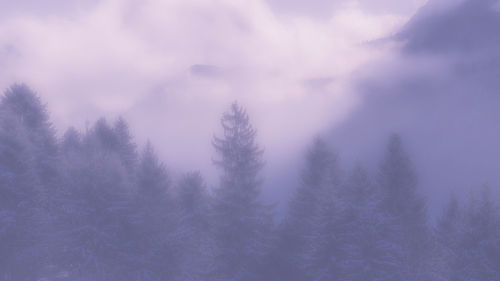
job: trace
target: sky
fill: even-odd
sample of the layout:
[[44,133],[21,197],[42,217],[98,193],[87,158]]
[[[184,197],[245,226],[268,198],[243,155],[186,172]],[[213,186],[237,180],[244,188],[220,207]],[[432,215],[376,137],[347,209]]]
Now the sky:
[[375,170],[388,135],[393,132],[401,133],[413,157],[432,210],[437,210],[451,189],[462,191],[488,181],[492,186],[500,184],[496,161],[500,159],[498,113],[499,98],[498,89],[500,35],[495,30],[499,25],[500,4],[495,0],[307,0],[168,0],[51,0],[45,1],[27,0],[12,1],[0,0],[0,90],[16,82],[24,82],[37,91],[49,108],[55,126],[61,134],[69,125],[84,129],[101,116],[112,119],[122,116],[128,120],[139,144],[151,140],[169,167],[176,173],[194,169],[201,170],[211,185],[217,178],[211,163],[214,153],[210,143],[214,134],[220,134],[219,119],[231,102],[236,101],[245,106],[258,133],[258,141],[265,149],[266,166],[263,175],[266,180],[264,192],[270,198],[282,197],[295,186],[305,149],[318,134],[328,137],[348,169],[353,162],[362,160]]

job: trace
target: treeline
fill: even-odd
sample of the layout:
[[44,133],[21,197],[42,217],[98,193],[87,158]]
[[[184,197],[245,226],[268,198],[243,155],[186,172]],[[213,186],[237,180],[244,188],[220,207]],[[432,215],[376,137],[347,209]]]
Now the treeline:
[[462,204],[452,197],[436,224],[429,223],[425,198],[419,193],[417,175],[399,136],[391,136],[377,172],[372,176],[359,163],[348,173],[343,173],[337,155],[326,142],[319,139],[312,144],[305,158],[300,182],[282,221],[274,221],[273,207],[262,203],[259,198],[261,182],[259,172],[263,165],[263,152],[256,142],[256,134],[244,109],[234,103],[222,118],[223,135],[212,140],[217,157],[214,162],[222,174],[215,190],[208,190],[200,173],[190,172],[174,181],[150,144],[140,148],[135,144],[126,122],[122,118],[111,124],[102,118],[84,132],[69,129],[59,140],[50,122],[47,110],[38,97],[26,85],[13,85],[0,99],[0,281],[69,280],[73,281],[150,280],[334,280],[357,281],[464,280],[491,281],[500,279],[500,214],[486,187]]

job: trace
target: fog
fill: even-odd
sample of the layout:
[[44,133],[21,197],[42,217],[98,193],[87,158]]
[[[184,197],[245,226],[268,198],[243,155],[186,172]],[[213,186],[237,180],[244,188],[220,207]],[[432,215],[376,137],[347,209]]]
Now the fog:
[[[500,130],[500,81],[500,0],[334,0],[289,1],[277,0],[86,0],[14,1],[0,0],[0,117],[0,193],[0,232],[7,240],[20,235],[22,242],[6,242],[0,255],[0,280],[172,280],[463,280],[491,280],[500,274],[499,256],[481,246],[498,247],[500,184],[498,169]],[[23,274],[22,264],[35,261],[40,254],[52,259],[38,264]],[[463,263],[475,264],[470,269],[461,269]]]
[[497,143],[500,136],[497,109],[500,101],[498,75],[500,69],[499,52],[500,38],[495,28],[499,23],[498,1],[460,1],[443,6],[431,2],[425,6],[399,31],[383,41],[372,45],[375,49],[390,45],[393,50],[389,56],[361,67],[353,76],[356,89],[363,97],[359,107],[350,114],[347,121],[332,129],[332,140],[348,150],[347,154],[352,158],[377,159],[374,155],[389,132],[400,132],[408,141],[420,175],[421,186],[425,189],[432,212],[438,214],[444,201],[452,190],[467,197],[469,189],[479,187],[480,183],[487,183],[494,187],[500,185],[500,179],[495,163],[500,155]]
[[211,138],[218,125],[219,114],[235,99],[246,106],[259,132],[259,139],[266,149],[268,178],[278,181],[273,175],[294,153],[297,158],[315,134],[343,119],[357,102],[356,94],[351,92],[348,80],[352,71],[381,52],[362,47],[364,42],[389,35],[402,25],[411,13],[377,13],[361,5],[339,5],[327,20],[316,18],[313,14],[291,15],[264,1],[141,1],[103,1],[53,1],[43,5],[29,2],[17,5],[9,3],[3,5],[12,12],[2,17],[0,28],[0,66],[9,70],[0,79],[0,86],[4,89],[15,82],[24,82],[36,90],[50,107],[50,113],[59,132],[72,125],[82,129],[102,116],[112,117],[124,116],[130,123],[141,144],[148,139],[155,143],[167,163],[175,169],[201,169],[206,176],[213,179]]
[[[113,118],[123,115],[129,122],[140,144],[151,139],[171,169],[180,172],[199,168],[214,185],[217,178],[211,160],[213,153],[210,141],[218,126],[219,115],[232,102],[237,100],[246,106],[259,132],[259,141],[265,146],[267,163],[264,172],[266,179],[265,198],[281,203],[281,196],[289,191],[293,182],[287,174],[298,171],[299,166],[286,163],[297,163],[314,136],[332,132],[333,144],[349,164],[360,157],[376,163],[375,152],[388,132],[403,132],[415,146],[415,155],[423,185],[432,193],[431,208],[435,209],[453,186],[461,191],[483,181],[496,186],[499,180],[492,162],[500,152],[493,145],[499,130],[495,123],[495,96],[499,39],[495,31],[498,24],[498,4],[494,1],[466,1],[439,0],[430,2],[372,1],[297,1],[221,1],[217,2],[199,1],[149,1],[140,4],[136,1],[50,1],[41,5],[35,1],[3,2],[0,29],[0,65],[5,70],[0,80],[0,88],[5,89],[14,82],[25,82],[36,90],[47,103],[59,133],[72,126],[82,129],[102,116]],[[433,165],[446,166],[451,165],[449,172],[437,172]],[[455,173],[468,176],[456,178]]]

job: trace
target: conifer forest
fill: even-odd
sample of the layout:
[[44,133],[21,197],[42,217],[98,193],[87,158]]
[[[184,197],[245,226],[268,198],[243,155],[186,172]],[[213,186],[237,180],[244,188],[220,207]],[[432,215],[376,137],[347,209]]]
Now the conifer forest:
[[0,0],[0,281],[500,281],[500,0]]
[[216,157],[213,162],[220,172],[220,180],[214,190],[208,190],[202,175],[196,171],[188,172],[174,181],[151,143],[138,147],[125,119],[110,120],[100,119],[85,131],[70,128],[58,138],[50,120],[47,108],[34,91],[25,85],[17,84],[7,89],[1,99],[0,112],[0,252],[1,280],[301,280],[498,280],[500,272],[500,214],[487,186],[481,188],[464,203],[451,196],[435,223],[430,223],[425,200],[418,187],[418,178],[402,137],[389,135],[377,171],[367,171],[360,162],[347,172],[342,171],[337,153],[321,138],[315,139],[304,157],[299,181],[282,220],[275,220],[273,206],[262,202],[259,197],[261,182],[259,173],[266,159],[249,116],[241,105],[232,103],[220,120],[224,133],[211,139]]

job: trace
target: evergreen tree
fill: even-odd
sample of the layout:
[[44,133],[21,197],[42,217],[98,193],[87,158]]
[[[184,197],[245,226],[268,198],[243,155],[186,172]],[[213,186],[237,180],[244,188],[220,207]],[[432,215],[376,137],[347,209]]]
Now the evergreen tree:
[[244,109],[233,102],[229,111],[223,115],[221,122],[224,132],[223,138],[215,137],[213,141],[214,147],[219,157],[214,162],[222,171],[220,186],[215,192],[213,209],[214,215],[214,237],[217,248],[215,259],[217,263],[213,273],[216,280],[262,280],[259,276],[259,270],[268,250],[269,228],[271,223],[270,210],[259,201],[260,185],[258,174],[262,167],[262,151],[255,142],[256,131],[251,125],[247,114]]
[[103,118],[83,134],[70,127],[58,143],[46,108],[35,93],[24,85],[12,85],[0,99],[0,280],[70,280],[74,281],[137,280],[260,280],[437,281],[497,280],[500,275],[500,212],[488,186],[482,189],[479,198],[472,196],[468,204],[460,204],[456,198],[452,197],[432,232],[428,228],[425,200],[419,193],[417,174],[399,136],[391,136],[375,182],[359,164],[344,182],[340,171],[338,157],[323,140],[317,138],[308,152],[299,185],[289,204],[288,212],[279,228],[272,233],[272,208],[259,201],[263,150],[256,143],[256,132],[243,108],[234,103],[221,119],[223,137],[214,137],[213,145],[217,153],[214,163],[222,172],[219,186],[210,194],[199,172],[188,173],[181,177],[174,190],[167,170],[149,142],[139,154],[127,123],[121,118],[111,125]]
[[311,227],[311,234],[306,237],[306,248],[302,257],[303,265],[307,272],[306,276],[311,276],[313,280],[323,281],[330,280],[339,280],[342,278],[344,262],[347,256],[344,246],[347,241],[346,230],[345,226],[346,222],[343,213],[343,207],[337,199],[335,186],[328,186],[321,194],[318,201],[318,205],[317,213],[310,219]]
[[1,100],[0,105],[11,118],[15,118],[25,130],[33,155],[36,175],[44,186],[46,188],[57,186],[56,181],[58,177],[58,164],[57,143],[54,130],[50,121],[46,106],[42,104],[39,97],[27,86],[23,84],[13,84],[5,93]]
[[459,203],[455,195],[452,195],[442,215],[438,220],[435,230],[436,245],[434,254],[437,259],[435,272],[440,280],[459,280],[457,274],[459,269],[457,262],[460,254],[460,249],[461,237],[463,236],[464,224],[464,216],[462,207]]
[[204,181],[199,172],[192,172],[184,175],[179,182],[177,190],[178,193],[177,198],[180,214],[182,245],[182,267],[180,280],[205,280],[212,268],[214,255],[214,246],[212,233],[210,207],[210,199]]
[[31,233],[31,239],[36,239],[36,243],[31,247],[24,249],[25,259],[31,258],[32,262],[31,270],[24,272],[40,272],[50,261],[50,234],[52,226],[52,217],[56,211],[56,206],[51,195],[57,192],[60,187],[59,180],[58,149],[54,130],[50,122],[46,106],[42,104],[38,96],[24,84],[16,84],[7,89],[0,102],[0,108],[3,113],[4,122],[10,122],[12,132],[4,132],[8,134],[12,134],[23,137],[16,140],[18,146],[22,147],[23,152],[18,157],[29,159],[28,164],[29,170],[22,181],[29,181],[31,192],[27,193],[24,210],[20,213],[29,212],[34,212],[37,219],[33,219],[30,228],[25,230]]
[[[311,248],[315,244],[311,240],[318,235],[329,235],[325,232],[321,233],[314,233],[319,225],[325,220],[329,220],[328,216],[333,212],[333,190],[340,182],[340,177],[336,154],[332,152],[324,141],[320,139],[316,139],[312,147],[307,154],[306,165],[302,173],[301,184],[297,190],[289,205],[288,213],[280,227],[278,243],[276,250],[277,254],[277,262],[276,267],[279,272],[279,278],[285,280],[305,280],[313,277],[311,270],[314,266],[315,262],[311,262]],[[318,221],[321,216],[323,220]],[[326,229],[321,231],[330,231]]]
[[310,234],[306,236],[306,248],[302,257],[303,266],[307,271],[307,275],[316,280],[323,280],[340,279],[342,276],[343,263],[346,257],[346,253],[343,246],[346,242],[346,221],[344,217],[344,212],[345,208],[339,198],[341,183],[340,170],[336,154],[329,151],[326,144],[322,140],[317,140],[313,149],[315,156],[319,156],[319,162],[311,161],[313,164],[305,175],[305,182],[310,183],[312,188],[316,187],[316,194],[313,195],[316,199],[312,217],[309,220]]
[[83,151],[82,136],[75,128],[71,127],[65,133],[62,137],[59,143],[59,150],[60,170],[58,182],[61,184],[58,190],[51,192],[51,200],[54,205],[52,212],[50,230],[48,234],[50,257],[49,261],[46,256],[47,265],[40,278],[45,278],[49,280],[60,280],[71,272],[67,263],[68,253],[68,237],[73,234],[68,231],[69,223],[73,217],[77,219],[78,213],[76,207],[78,200],[75,190],[80,183],[81,179],[77,177],[77,169],[83,167],[82,161]]
[[115,153],[118,149],[119,145],[118,144],[118,138],[113,129],[108,123],[105,118],[100,118],[94,125],[91,131],[88,135],[87,141],[92,143],[94,149],[98,149],[105,153]]
[[373,184],[364,168],[359,163],[352,171],[349,178],[343,187],[340,196],[345,208],[343,215],[345,237],[347,237],[344,244],[346,256],[343,260],[342,275],[342,279],[356,281],[372,280],[377,281],[387,280],[391,265],[396,263],[396,257],[391,242],[388,238],[387,232],[391,230],[391,220],[382,212],[378,208],[382,198],[382,194],[377,185]]
[[392,227],[388,229],[387,234],[391,241],[393,249],[398,249],[393,253],[398,255],[397,260],[399,262],[386,280],[429,280],[429,265],[427,257],[429,253],[431,244],[431,237],[428,229],[425,202],[424,198],[417,192],[417,187],[418,179],[408,154],[404,149],[399,135],[391,135],[380,169],[378,177],[378,185],[382,192],[382,200],[380,206],[381,211],[392,221]]
[[[28,137],[19,119],[4,110],[0,110],[0,241],[0,280],[34,280],[40,272],[40,265],[37,259],[36,251],[41,242],[38,233],[40,229],[39,202],[40,185],[34,171],[34,165]],[[31,268],[26,268],[26,264],[30,264]]]
[[168,190],[170,186],[170,179],[164,164],[160,162],[153,147],[149,141],[144,148],[141,155],[137,172],[137,191],[142,200],[165,200],[168,195]]
[[79,131],[77,131],[74,127],[70,127],[65,133],[61,141],[60,148],[62,153],[67,156],[68,155],[72,153],[76,153],[81,151],[82,147],[82,137]]
[[[136,166],[138,157],[137,155],[136,146],[134,142],[127,123],[121,116],[114,124],[113,131],[116,137],[116,150],[119,155],[121,160],[123,164],[130,176],[132,176]],[[130,180],[134,180],[133,176]]]
[[77,134],[71,130],[66,134],[63,141],[64,177],[65,188],[58,198],[60,205],[56,228],[60,251],[58,263],[70,280],[111,280],[120,278],[127,268],[125,262],[129,246],[129,242],[126,235],[130,226],[129,220],[130,214],[131,185],[127,180],[126,171],[117,155],[110,153],[103,139],[103,133],[110,132],[102,119],[86,134],[81,142]]
[[485,185],[481,191],[479,199],[472,198],[464,217],[464,225],[459,247],[459,252],[455,260],[454,275],[455,279],[450,280],[496,280],[500,274],[500,216],[497,207],[491,198],[491,191]]
[[130,260],[134,280],[175,280],[179,273],[179,251],[176,241],[178,239],[177,214],[169,194],[170,185],[170,180],[164,164],[160,162],[152,145],[148,142],[143,150],[139,160],[137,175],[137,182],[135,206],[135,214],[133,218],[133,227],[131,241],[133,241],[133,253]]

